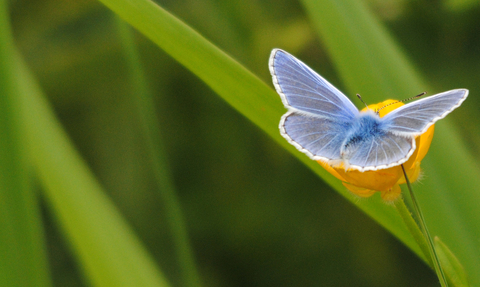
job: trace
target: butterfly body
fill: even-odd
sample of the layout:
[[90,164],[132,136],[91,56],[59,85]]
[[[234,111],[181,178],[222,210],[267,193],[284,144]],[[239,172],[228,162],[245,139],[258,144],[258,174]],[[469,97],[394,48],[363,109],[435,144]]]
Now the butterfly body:
[[282,50],[274,49],[271,55],[269,65],[275,87],[288,111],[281,119],[279,127],[281,135],[289,142],[312,159],[326,162],[332,166],[342,166],[346,169],[353,169],[363,171],[384,169],[402,164],[412,155],[415,149],[415,137],[423,133],[438,120],[444,117],[463,102],[468,94],[468,90],[462,89],[454,90],[435,95],[403,106],[381,118],[373,111],[360,112],[348,98],[327,81],[293,56]]
[[348,124],[348,130],[346,138],[343,147],[346,148],[351,145],[354,145],[366,139],[377,137],[379,134],[384,133],[385,128],[388,124],[384,121],[381,121],[380,117],[374,113],[370,111],[363,113],[361,113]]
[[372,139],[376,138],[385,134],[386,129],[385,127],[389,125],[385,121],[381,121],[380,117],[376,114],[370,111],[363,113],[361,113],[349,123],[348,122],[347,127],[345,139],[340,149],[340,154],[342,157],[346,157],[359,147],[359,145],[363,145],[364,143],[372,141]]

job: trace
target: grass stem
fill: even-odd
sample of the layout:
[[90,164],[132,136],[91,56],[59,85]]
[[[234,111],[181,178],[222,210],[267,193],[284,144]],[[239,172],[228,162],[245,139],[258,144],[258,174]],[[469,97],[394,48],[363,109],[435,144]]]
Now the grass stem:
[[442,287],[448,287],[447,281],[439,260],[434,246],[433,241],[428,231],[423,214],[422,213],[415,196],[411,185],[404,167],[403,164],[401,166],[404,174],[409,192],[417,219],[421,229],[424,236],[427,241],[431,257],[434,264],[435,270],[438,277],[440,281]]

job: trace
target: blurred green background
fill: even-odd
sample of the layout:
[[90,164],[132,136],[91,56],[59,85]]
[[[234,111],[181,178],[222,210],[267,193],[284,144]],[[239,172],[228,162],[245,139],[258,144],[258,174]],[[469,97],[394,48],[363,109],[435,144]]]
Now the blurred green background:
[[[308,169],[217,96],[200,80],[140,34],[134,33],[149,85],[154,95],[163,139],[197,263],[205,286],[438,286],[436,275],[420,259],[353,205],[333,191]],[[119,37],[114,14],[97,1],[10,0],[11,21],[17,46],[43,88],[68,134],[111,198],[153,256],[173,286],[179,286],[180,280],[163,203],[159,197],[137,118],[129,96],[128,69]],[[444,1],[368,0],[367,5],[387,27],[404,51],[436,91],[468,87],[471,95],[461,111],[451,114],[473,154],[479,155],[478,113],[480,108],[478,99],[480,63],[480,5],[475,1]],[[297,1],[275,1],[169,0],[156,2],[181,19],[271,85],[271,79],[267,64],[271,48],[285,49],[312,67],[341,90],[345,90],[303,8]],[[49,206],[43,201],[43,216],[51,272],[55,286],[89,286]],[[400,100],[414,95],[397,95]],[[362,95],[367,102],[370,95]]]

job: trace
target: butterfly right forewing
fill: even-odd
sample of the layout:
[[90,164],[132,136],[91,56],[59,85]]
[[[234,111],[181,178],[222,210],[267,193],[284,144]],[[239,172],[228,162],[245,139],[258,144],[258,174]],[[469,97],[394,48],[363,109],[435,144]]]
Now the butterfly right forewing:
[[423,133],[438,120],[443,118],[448,114],[461,105],[461,103],[468,97],[468,90],[464,89],[456,89],[431,96],[405,105],[389,113],[383,118],[385,122],[389,123],[388,131],[397,135],[410,136],[417,136]]

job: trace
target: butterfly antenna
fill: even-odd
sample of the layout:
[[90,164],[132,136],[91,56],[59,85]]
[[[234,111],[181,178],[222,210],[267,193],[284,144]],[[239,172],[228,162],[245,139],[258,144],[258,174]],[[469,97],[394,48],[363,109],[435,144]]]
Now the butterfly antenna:
[[368,105],[364,102],[360,95],[361,94],[356,94],[356,95],[363,104],[365,104],[365,105],[367,108],[368,110]]
[[420,94],[413,97],[409,98],[399,101],[394,102],[386,105],[375,111],[378,115],[380,111],[381,110],[391,105],[392,105],[405,102],[408,101],[418,98],[426,94],[426,92],[424,92]]

